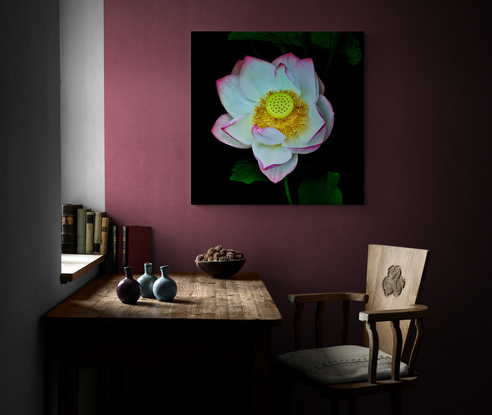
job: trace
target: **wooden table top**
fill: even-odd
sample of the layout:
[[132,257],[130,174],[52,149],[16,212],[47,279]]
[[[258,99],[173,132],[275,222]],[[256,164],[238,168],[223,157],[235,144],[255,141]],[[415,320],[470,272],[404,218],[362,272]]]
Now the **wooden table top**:
[[51,311],[45,316],[52,322],[64,323],[87,322],[129,321],[151,321],[160,324],[180,324],[193,322],[203,324],[228,324],[226,323],[277,326],[282,324],[282,317],[258,273],[240,272],[231,279],[216,279],[199,272],[173,272],[169,276],[177,282],[177,294],[172,302],[161,302],[155,299],[140,298],[136,305],[123,304],[116,295],[116,288],[120,280],[124,278],[124,274],[109,274],[98,277]]

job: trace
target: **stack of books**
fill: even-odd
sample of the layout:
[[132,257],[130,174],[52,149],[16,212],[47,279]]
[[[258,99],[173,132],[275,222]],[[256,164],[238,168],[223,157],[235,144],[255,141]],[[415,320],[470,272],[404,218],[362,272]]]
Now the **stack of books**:
[[105,212],[98,211],[94,212],[82,205],[62,204],[62,219],[61,240],[62,254],[98,254],[105,255],[108,251],[108,242],[111,226],[111,218],[107,216]]
[[82,205],[62,204],[62,225],[61,236],[62,254],[96,254],[107,255],[107,271],[121,274],[126,266],[133,266],[133,273],[143,273],[145,262],[152,262],[152,228],[148,226],[118,226],[113,223],[112,218],[107,216],[106,212],[94,212]]

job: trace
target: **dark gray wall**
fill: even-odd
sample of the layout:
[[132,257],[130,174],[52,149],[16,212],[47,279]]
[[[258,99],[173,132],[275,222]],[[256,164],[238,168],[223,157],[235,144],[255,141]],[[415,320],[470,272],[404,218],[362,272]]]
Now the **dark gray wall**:
[[60,67],[59,0],[12,0],[1,3],[1,41],[0,179],[0,260],[2,271],[0,286],[0,414],[39,415],[52,406],[57,393],[52,380],[45,382],[46,375],[53,373],[52,361],[45,371],[43,315],[88,281],[86,277],[66,285],[60,284],[60,217],[61,209],[60,186]]

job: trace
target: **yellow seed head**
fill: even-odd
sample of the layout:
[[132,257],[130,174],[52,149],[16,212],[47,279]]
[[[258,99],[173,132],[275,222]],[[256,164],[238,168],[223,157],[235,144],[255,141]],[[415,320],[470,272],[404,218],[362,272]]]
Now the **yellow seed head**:
[[303,100],[298,98],[297,94],[288,90],[283,90],[279,91],[270,91],[261,98],[258,104],[255,108],[255,112],[253,118],[253,123],[260,128],[273,127],[280,131],[288,138],[293,138],[297,136],[307,127],[309,119],[308,112],[308,106]]

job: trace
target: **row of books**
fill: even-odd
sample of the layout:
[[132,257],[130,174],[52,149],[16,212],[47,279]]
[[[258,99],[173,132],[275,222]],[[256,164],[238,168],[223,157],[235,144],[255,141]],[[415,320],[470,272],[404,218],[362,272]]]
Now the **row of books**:
[[149,226],[119,226],[113,225],[112,230],[112,254],[111,256],[112,272],[117,273],[123,273],[126,266],[132,266],[134,275],[138,278],[138,274],[144,272],[144,264],[148,262],[152,262],[152,228]]
[[126,266],[132,266],[134,273],[144,272],[144,263],[152,261],[152,228],[148,226],[117,226],[105,212],[94,212],[80,205],[62,204],[62,231],[61,235],[62,253],[67,254],[96,254],[107,255],[107,267],[109,272],[122,273]]
[[108,251],[108,242],[111,226],[111,218],[107,216],[105,212],[98,211],[94,212],[90,208],[85,208],[81,205],[62,204],[62,224],[61,241],[62,253],[67,254],[100,254],[105,255]]

